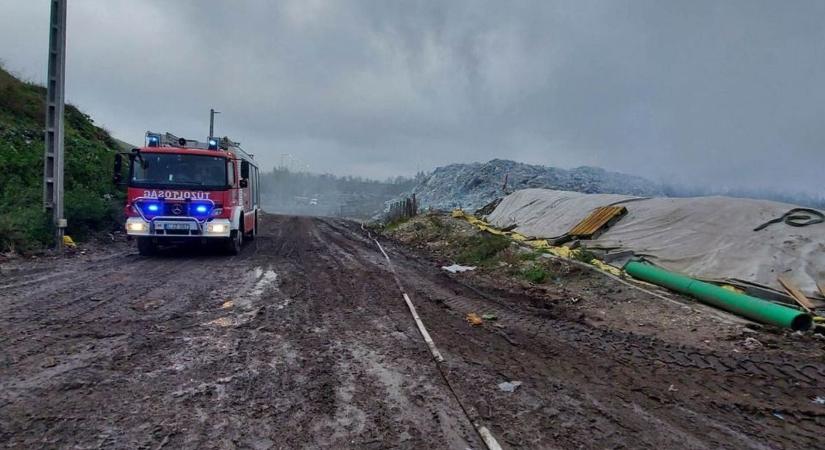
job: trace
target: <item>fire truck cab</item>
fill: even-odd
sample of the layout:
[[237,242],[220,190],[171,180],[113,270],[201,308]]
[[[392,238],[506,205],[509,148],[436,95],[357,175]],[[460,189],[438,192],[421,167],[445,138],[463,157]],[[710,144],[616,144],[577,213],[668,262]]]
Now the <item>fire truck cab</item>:
[[[125,228],[128,236],[136,239],[140,255],[150,255],[155,253],[159,245],[219,242],[229,254],[238,254],[245,239],[255,239],[259,225],[260,201],[258,168],[252,156],[240,148],[240,144],[227,138],[208,138],[206,143],[180,138],[169,133],[154,133],[150,131],[146,135],[146,145],[127,153],[129,160]],[[120,182],[123,157],[119,153],[115,160],[115,181]]]

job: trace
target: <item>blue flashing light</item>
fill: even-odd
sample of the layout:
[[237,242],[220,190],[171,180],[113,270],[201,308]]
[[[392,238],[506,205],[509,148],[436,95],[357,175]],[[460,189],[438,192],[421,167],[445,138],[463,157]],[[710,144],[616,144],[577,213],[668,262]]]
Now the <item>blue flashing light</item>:
[[147,205],[147,210],[151,212],[157,212],[159,209],[159,205],[153,203]]
[[197,213],[203,214],[207,212],[208,208],[206,205],[197,205],[195,209]]
[[218,141],[214,139],[209,139],[208,144],[208,149],[212,150],[216,150],[218,147]]

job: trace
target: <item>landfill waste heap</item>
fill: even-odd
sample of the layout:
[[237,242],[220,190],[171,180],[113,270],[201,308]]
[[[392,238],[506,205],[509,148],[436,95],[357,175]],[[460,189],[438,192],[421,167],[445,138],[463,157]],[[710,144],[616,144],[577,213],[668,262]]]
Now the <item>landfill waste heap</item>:
[[417,185],[413,190],[422,206],[440,209],[449,209],[460,207],[469,210],[479,208],[513,191],[528,188],[545,188],[590,193],[609,193],[639,196],[664,196],[662,189],[658,184],[640,177],[607,171],[600,168],[583,166],[569,170],[553,167],[520,163],[510,160],[494,159],[485,163],[453,164],[437,168]]

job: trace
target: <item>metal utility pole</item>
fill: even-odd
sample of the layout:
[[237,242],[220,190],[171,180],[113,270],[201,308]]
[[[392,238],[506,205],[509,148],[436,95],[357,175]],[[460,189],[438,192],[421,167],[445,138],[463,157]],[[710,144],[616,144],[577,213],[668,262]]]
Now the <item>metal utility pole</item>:
[[220,112],[213,109],[210,109],[210,119],[209,136],[207,137],[211,138],[214,137],[214,118],[215,114],[219,114]]
[[66,23],[67,0],[52,0],[50,18],[47,88],[45,133],[44,184],[44,208],[52,213],[55,226],[55,245],[58,250],[62,250],[64,232],[67,224],[64,215],[64,131],[65,71]]

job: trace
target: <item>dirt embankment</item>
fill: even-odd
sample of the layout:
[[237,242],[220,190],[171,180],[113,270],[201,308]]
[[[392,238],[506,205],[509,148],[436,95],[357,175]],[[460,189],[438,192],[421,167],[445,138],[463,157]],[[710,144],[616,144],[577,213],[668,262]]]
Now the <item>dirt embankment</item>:
[[[489,270],[449,275],[430,257],[380,237],[401,281],[444,358],[445,382],[413,322],[384,257],[358,224],[341,220],[265,216],[262,233],[235,258],[187,251],[144,258],[125,245],[68,259],[3,262],[0,283],[0,442],[7,448],[483,448],[470,419],[488,427],[505,448],[813,448],[820,446],[825,426],[825,407],[815,400],[825,396],[825,365],[807,337],[792,346],[785,336],[716,321],[699,313],[687,327],[680,303],[670,305],[676,324],[657,323],[656,299],[572,269],[554,271],[557,281],[534,285],[499,278]],[[474,327],[465,320],[469,312],[497,317]],[[509,380],[522,382],[510,392],[498,385]],[[763,344],[759,348],[743,343],[751,335]]]

